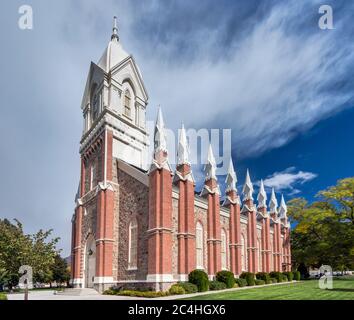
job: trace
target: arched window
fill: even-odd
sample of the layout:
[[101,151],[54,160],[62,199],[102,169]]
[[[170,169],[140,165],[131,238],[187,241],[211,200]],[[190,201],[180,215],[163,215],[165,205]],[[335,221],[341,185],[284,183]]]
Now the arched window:
[[262,257],[261,248],[262,250],[261,246],[261,242],[258,238],[257,244],[258,250],[258,272],[262,272]]
[[129,230],[128,251],[128,269],[136,269],[137,267],[137,252],[138,232],[138,226],[137,221],[138,220],[134,219],[130,222],[129,226]]
[[201,223],[199,222],[197,222],[196,227],[196,259],[197,269],[204,269],[203,256],[204,258],[203,249],[203,238],[204,240],[203,233],[203,227]]
[[246,243],[244,235],[241,235],[241,265],[242,271],[247,271],[247,252]]
[[96,160],[93,160],[91,164],[90,171],[90,188],[88,189],[92,190],[95,187],[97,183],[96,178]]
[[221,232],[221,260],[222,268],[223,270],[227,269],[227,240],[226,233],[224,229],[222,229]]
[[124,96],[124,114],[128,117],[130,118],[131,116],[131,95],[129,90],[126,90]]

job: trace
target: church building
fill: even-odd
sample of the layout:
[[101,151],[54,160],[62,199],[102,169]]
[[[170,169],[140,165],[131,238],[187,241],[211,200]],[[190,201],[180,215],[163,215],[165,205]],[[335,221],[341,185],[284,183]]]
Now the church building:
[[283,196],[279,207],[273,190],[268,204],[263,181],[255,202],[253,185],[248,170],[240,199],[236,186],[237,179],[231,158],[226,181],[225,195],[221,194],[216,173],[216,162],[210,145],[208,153],[204,185],[201,192],[197,192],[190,162],[188,141],[184,127],[180,130],[177,152],[177,162],[175,170],[170,165],[163,118],[161,108],[158,113],[153,137],[154,143],[153,154],[149,160],[149,136],[146,125],[146,111],[148,104],[148,96],[141,74],[134,58],[124,50],[120,41],[115,18],[111,40],[98,63],[91,63],[81,106],[83,117],[83,134],[80,142],[81,176],[72,223],[72,285],[81,288],[94,288],[100,292],[112,286],[149,287],[158,290],[165,290],[178,281],[188,281],[188,273],[195,269],[203,269],[211,280],[219,270],[231,270],[237,277],[244,271],[254,272],[291,271],[290,234],[290,225],[287,219],[287,209]]

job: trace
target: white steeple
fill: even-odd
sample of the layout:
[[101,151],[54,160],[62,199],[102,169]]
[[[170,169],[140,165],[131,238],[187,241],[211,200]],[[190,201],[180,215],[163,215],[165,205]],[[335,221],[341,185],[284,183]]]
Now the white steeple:
[[204,169],[206,173],[205,181],[207,181],[211,179],[217,180],[216,173],[216,164],[215,157],[214,157],[211,144],[209,146],[207,160],[207,164],[206,164]]
[[186,164],[190,165],[189,158],[190,152],[185,129],[183,124],[182,122],[182,127],[180,130],[179,140],[178,144],[177,157],[177,165],[181,165]]
[[281,197],[281,201],[279,209],[279,215],[280,219],[286,219],[287,215],[287,208],[284,198],[283,194]]
[[277,214],[278,212],[277,207],[278,209],[278,204],[275,194],[274,188],[272,188],[271,198],[269,203],[270,213],[274,213]]
[[226,192],[235,191],[237,191],[236,187],[237,179],[236,172],[235,174],[232,158],[231,156],[230,159],[228,171],[225,182],[226,182]]
[[267,202],[267,197],[264,186],[263,180],[261,180],[260,185],[260,187],[259,192],[257,197],[258,205],[257,207],[260,208],[265,208],[267,207],[266,200]]
[[253,190],[253,185],[250,178],[249,170],[247,169],[246,177],[244,186],[243,187],[242,194],[243,192],[243,201],[252,200],[253,200],[253,196],[252,196],[254,189]]
[[167,152],[167,145],[165,132],[165,128],[161,107],[159,107],[158,112],[155,128],[154,135],[154,154],[158,153],[159,151],[166,152]]
[[113,26],[111,40],[114,40],[119,41],[118,31],[117,24],[117,18],[118,17],[114,16]]

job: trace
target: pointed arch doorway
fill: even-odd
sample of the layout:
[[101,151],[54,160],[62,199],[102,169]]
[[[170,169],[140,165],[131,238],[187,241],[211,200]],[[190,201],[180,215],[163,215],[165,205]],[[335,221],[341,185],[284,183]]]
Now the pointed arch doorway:
[[94,237],[90,235],[87,240],[85,248],[85,273],[84,271],[85,279],[85,287],[88,288],[93,288],[94,286],[94,280],[96,272],[96,243]]

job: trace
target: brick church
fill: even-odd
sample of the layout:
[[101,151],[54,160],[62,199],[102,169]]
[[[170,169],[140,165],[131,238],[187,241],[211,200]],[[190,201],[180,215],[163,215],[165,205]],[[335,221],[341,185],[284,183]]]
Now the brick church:
[[89,287],[101,291],[115,285],[143,286],[164,290],[177,281],[187,281],[189,272],[195,269],[204,269],[211,279],[219,270],[231,270],[236,276],[245,271],[257,272],[290,271],[291,265],[290,242],[290,225],[287,219],[287,209],[283,196],[279,207],[273,189],[268,206],[266,193],[262,181],[256,203],[253,197],[254,190],[248,170],[242,192],[242,202],[236,187],[237,180],[232,161],[230,160],[224,196],[220,190],[216,174],[216,162],[210,145],[205,170],[205,181],[201,192],[197,192],[189,158],[189,149],[185,128],[180,130],[177,152],[177,162],[175,170],[170,165],[164,125],[161,108],[158,113],[153,137],[154,143],[153,154],[149,160],[149,135],[147,131],[145,115],[148,102],[148,95],[139,69],[133,57],[124,50],[120,41],[115,19],[111,40],[98,63],[91,63],[81,106],[83,114],[83,134],[80,142],[81,176],[72,223],[72,282],[75,287]]

